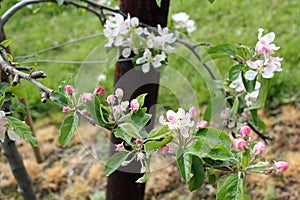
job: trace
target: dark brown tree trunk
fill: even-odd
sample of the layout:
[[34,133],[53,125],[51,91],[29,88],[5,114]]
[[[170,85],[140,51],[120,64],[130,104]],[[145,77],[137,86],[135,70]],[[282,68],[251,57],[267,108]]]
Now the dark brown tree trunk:
[[[125,94],[124,99],[129,100],[136,97],[141,94],[146,93],[148,94],[146,98],[145,105],[153,116],[154,118],[155,110],[155,105],[157,101],[160,74],[152,69],[146,74],[144,74],[140,71],[133,69],[133,64],[130,60],[126,62],[118,62],[115,71],[115,88],[119,87],[123,89]],[[123,167],[108,177],[107,190],[107,200],[140,200],[144,198],[145,184],[141,184],[134,182],[143,175],[139,173],[140,168],[139,163],[134,163],[134,162],[125,168]],[[155,0],[120,0],[120,8],[125,14],[130,13],[130,17],[138,17],[140,21],[152,26],[159,24],[163,27],[166,27],[169,8],[169,0],[162,0],[162,6],[158,7]],[[111,138],[112,143],[116,144],[122,142],[112,135]],[[154,124],[152,120],[146,129],[152,129]],[[111,154],[115,153],[115,147],[113,144],[110,150]]]
[[[1,145],[3,153],[7,159],[10,166],[10,168],[17,182],[18,186],[18,190],[23,197],[24,200],[35,200],[36,198],[32,185],[31,180],[29,176],[23,163],[22,157],[18,151],[14,141],[12,141],[7,137],[6,136],[4,143],[1,143]],[[9,82],[9,77],[2,71],[0,71],[0,82]],[[7,112],[8,111],[11,104],[10,100],[9,102],[5,102],[2,108],[0,108]],[[0,41],[2,41],[6,38],[3,30],[0,30]]]

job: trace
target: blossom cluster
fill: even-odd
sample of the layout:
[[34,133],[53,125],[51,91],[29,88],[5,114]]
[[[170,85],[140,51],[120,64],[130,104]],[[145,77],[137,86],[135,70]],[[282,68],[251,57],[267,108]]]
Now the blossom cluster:
[[175,29],[179,29],[180,30],[182,29],[188,33],[189,35],[196,30],[195,22],[191,19],[190,20],[190,16],[186,13],[184,12],[180,12],[172,15],[173,24]]
[[[166,125],[168,126],[170,130],[175,130],[179,132],[182,137],[186,138],[190,137],[190,132],[191,128],[193,128],[195,124],[195,122],[193,121],[196,116],[196,109],[195,107],[191,107],[187,113],[183,108],[179,108],[177,112],[175,112],[172,110],[168,110],[166,113],[166,118],[162,115],[160,116],[159,121],[162,125]],[[204,128],[208,126],[208,122],[204,120],[202,120],[197,123],[197,128]]]
[[129,58],[133,54],[135,58],[135,65],[141,66],[142,71],[145,73],[149,72],[151,66],[156,69],[160,67],[167,62],[167,54],[172,52],[174,48],[173,48],[172,44],[176,41],[174,34],[169,32],[169,30],[167,27],[163,28],[158,24],[157,29],[144,28],[139,26],[139,19],[135,17],[130,17],[130,14],[125,20],[122,15],[116,14],[109,18],[104,26],[104,36],[108,39],[108,43],[104,46],[109,48],[114,47],[121,47],[121,55],[125,58]]
[[275,38],[275,33],[271,32],[263,36],[262,35],[264,30],[260,27],[258,30],[258,41],[255,48],[255,52],[253,56],[252,60],[246,61],[247,70],[244,75],[245,79],[249,81],[256,81],[254,91],[250,92],[247,92],[243,82],[242,73],[239,74],[238,78],[230,83],[229,87],[233,89],[238,93],[247,93],[244,97],[247,106],[250,107],[257,100],[260,90],[261,83],[257,79],[258,74],[261,74],[261,78],[269,79],[273,77],[275,72],[279,72],[282,71],[281,64],[282,58],[278,57],[273,57],[274,52],[279,49],[276,45],[272,43]]
[[[266,149],[266,146],[264,142],[256,142],[253,137],[253,136],[250,135],[251,131],[251,129],[249,126],[245,125],[246,126],[241,127],[237,138],[233,139],[232,144],[233,149],[236,151],[240,151],[244,152],[246,149],[250,149],[253,156],[252,162],[264,153]],[[277,161],[279,162],[274,161],[274,165],[259,172],[269,174],[274,171],[277,172],[282,172],[288,169],[288,163],[283,161]]]

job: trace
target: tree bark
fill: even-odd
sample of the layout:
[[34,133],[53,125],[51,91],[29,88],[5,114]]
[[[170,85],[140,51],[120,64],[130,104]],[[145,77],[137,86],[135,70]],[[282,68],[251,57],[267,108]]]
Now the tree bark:
[[[24,200],[36,200],[36,198],[32,185],[31,180],[29,176],[23,163],[22,157],[18,151],[14,141],[12,141],[6,136],[4,143],[1,143],[2,151],[5,156],[7,159],[10,166],[10,168],[17,182],[18,186],[18,190],[23,197]],[[0,76],[1,82],[9,82],[9,78],[6,74],[5,72],[1,71]],[[9,109],[11,102],[9,101],[10,102],[5,102],[2,108],[5,111],[9,111]],[[4,37],[3,39],[4,34],[3,30],[0,30],[1,34],[0,42],[1,41],[3,41]]]
[[[148,112],[152,114],[154,119],[155,109],[155,105],[157,101],[160,73],[159,73],[152,69],[146,74],[140,71],[135,70],[132,61],[118,62],[115,69],[115,88],[121,87],[124,91],[124,100],[131,100],[141,94],[146,93],[148,94],[146,98],[144,106],[148,108]],[[126,167],[122,167],[109,176],[107,185],[106,198],[108,200],[121,200],[125,199],[136,200],[140,200],[144,198],[145,184],[141,184],[134,182],[144,174],[139,174],[140,164],[136,162],[133,162]],[[129,13],[131,17],[138,17],[140,21],[154,27],[159,23],[162,27],[166,27],[169,8],[169,0],[162,0],[161,7],[158,7],[155,0],[120,0],[120,10],[125,13]],[[115,144],[123,142],[119,139],[115,138],[112,133],[111,138],[112,143],[110,150],[111,155],[115,153]],[[154,121],[150,121],[146,128],[147,130],[153,129]]]

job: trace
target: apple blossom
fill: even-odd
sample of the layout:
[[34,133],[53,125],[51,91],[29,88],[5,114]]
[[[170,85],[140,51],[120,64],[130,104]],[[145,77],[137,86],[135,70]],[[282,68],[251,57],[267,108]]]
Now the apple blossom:
[[139,110],[139,103],[137,99],[134,99],[130,101],[130,108],[133,112]]
[[229,86],[230,88],[235,89],[236,92],[241,92],[245,91],[245,89],[242,79],[242,74],[240,73],[237,79],[231,82],[231,84]]
[[74,91],[74,87],[70,85],[66,85],[64,88],[64,91],[68,93],[68,94],[72,94]]
[[204,128],[208,127],[209,123],[205,120],[202,120],[197,123],[197,128]]
[[240,130],[240,134],[242,137],[246,137],[250,134],[251,130],[251,128],[250,127],[246,125],[246,126],[241,127]]
[[94,98],[94,94],[90,93],[83,93],[82,96],[82,100],[85,102],[89,102]]
[[256,90],[250,93],[247,93],[245,96],[246,105],[249,106],[251,106],[253,103],[254,102],[257,100],[259,94],[259,90]]
[[69,107],[64,106],[62,109],[62,112],[68,112],[69,111]]
[[172,15],[172,19],[174,22],[174,27],[177,29],[185,29],[188,33],[189,34],[196,30],[195,23],[193,20],[189,19],[190,17],[185,12],[181,12]]
[[286,171],[288,169],[289,165],[287,162],[281,161],[277,161],[279,162],[275,162],[276,169],[280,172]]
[[265,143],[263,142],[258,142],[253,148],[253,152],[258,155],[261,154],[265,151],[266,147]]
[[120,151],[124,150],[124,146],[123,142],[119,144],[116,144],[116,149],[114,150],[119,151]]
[[162,147],[161,148],[160,150],[161,154],[167,154],[169,151],[169,146],[166,145]]
[[139,144],[138,145],[143,143],[142,139],[139,139],[139,138],[135,140],[135,144]]
[[196,109],[193,105],[189,110],[189,113],[191,117],[195,117],[196,115]]
[[141,57],[136,60],[136,64],[140,65],[141,64],[142,64],[141,68],[142,68],[143,73],[148,73],[150,71],[150,67],[151,65],[155,68],[159,68],[162,64],[161,62],[165,61],[166,57],[165,53],[163,52],[160,54],[156,54],[158,55],[153,56],[151,51],[149,49],[145,49],[145,50],[142,57]]
[[136,154],[137,156],[137,160],[140,161],[144,160],[145,156],[145,154],[140,152]]
[[115,91],[115,95],[116,95],[118,99],[122,99],[123,95],[124,95],[124,91],[120,88],[117,88]]
[[97,86],[99,87],[95,88],[94,93],[99,95],[103,94],[105,90],[104,89],[102,86]]
[[120,107],[121,111],[125,112],[127,109],[129,105],[129,102],[127,101],[123,101],[125,102],[121,102]]
[[171,110],[167,111],[166,115],[168,121],[167,122],[163,115],[160,116],[159,121],[162,125],[168,125],[168,126],[170,130],[175,130],[173,129],[179,130],[179,132],[182,136],[186,138],[189,137],[188,128],[193,127],[194,125],[194,121],[191,121],[191,117],[190,114],[185,112],[183,108],[179,108],[176,114],[173,110]]
[[85,109],[80,112],[84,115],[88,115],[89,114],[88,110]]
[[102,82],[106,80],[106,75],[102,74],[100,74],[99,76],[98,74],[97,80],[98,82]]
[[258,54],[262,54],[266,57],[268,57],[271,53],[272,51],[277,50],[281,47],[276,47],[275,44],[272,44],[275,38],[275,33],[273,32],[271,32],[263,36],[262,35],[264,29],[260,28],[258,30],[258,40],[259,40],[256,45],[255,50]]
[[115,96],[114,95],[111,95],[107,96],[107,97],[106,101],[110,104],[114,104],[115,102]]
[[232,142],[232,147],[237,150],[243,151],[244,149],[248,147],[248,142],[245,140],[241,138],[237,138],[239,139],[234,139]]

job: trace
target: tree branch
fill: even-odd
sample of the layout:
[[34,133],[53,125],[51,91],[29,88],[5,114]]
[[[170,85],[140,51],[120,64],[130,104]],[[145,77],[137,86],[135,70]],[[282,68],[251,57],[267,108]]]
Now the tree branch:
[[7,57],[4,56],[6,55],[5,48],[4,50],[1,46],[0,51],[2,56],[0,62],[0,66],[1,68],[5,73],[13,75],[14,77],[12,84],[14,86],[18,83],[21,78],[26,80],[30,82],[34,85],[40,90],[41,96],[41,100],[44,104],[46,102],[47,98],[49,98],[53,90],[50,89],[46,87],[35,79],[40,78],[44,78],[47,76],[41,71],[35,72],[35,74],[28,74],[21,72],[13,67],[8,61],[7,63]]
[[267,144],[267,140],[273,140],[273,137],[265,134],[257,129],[252,123],[248,121],[248,125],[259,137],[263,139],[266,144]]

